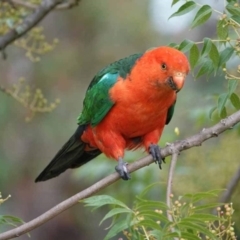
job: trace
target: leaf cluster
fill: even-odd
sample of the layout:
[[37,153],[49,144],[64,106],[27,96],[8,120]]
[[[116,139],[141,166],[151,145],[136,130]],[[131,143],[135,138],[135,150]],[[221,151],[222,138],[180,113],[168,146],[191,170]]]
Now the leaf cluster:
[[[26,55],[30,60],[35,62],[40,60],[40,56],[48,52],[53,50],[58,42],[55,38],[52,43],[47,42],[44,34],[43,33],[43,27],[36,27],[31,30],[27,32],[27,34],[14,42],[14,45],[20,47],[26,51]],[[10,1],[0,1],[0,36],[3,36],[14,28],[17,32],[22,30],[18,27],[23,22],[25,18],[33,13],[33,10],[28,8],[21,5],[17,5]],[[41,1],[33,1],[33,0],[29,3],[39,4]]]
[[20,78],[18,82],[17,83],[12,85],[11,87],[6,89],[0,86],[0,90],[1,90],[9,95],[27,109],[27,115],[25,119],[28,122],[32,120],[36,113],[48,113],[53,111],[57,106],[60,102],[60,99],[56,99],[53,103],[48,103],[48,101],[44,96],[41,89],[32,90],[29,85],[27,85],[24,78]]
[[[153,184],[146,188],[140,195],[136,196],[132,209],[124,203],[108,195],[104,195],[94,196],[83,200],[86,206],[91,207],[95,210],[105,205],[111,206],[111,210],[105,215],[100,224],[108,219],[112,219],[112,224],[108,227],[109,231],[104,240],[110,239],[121,232],[125,235],[126,239],[132,240],[136,239],[167,240],[171,240],[175,237],[182,239],[219,239],[236,239],[233,226],[232,215],[234,211],[231,204],[225,204],[222,209],[220,203],[208,203],[209,199],[217,196],[220,190],[215,190],[207,192],[192,194],[186,194],[176,199],[171,194],[171,204],[169,208],[164,202],[148,200],[145,196],[149,189],[157,184]],[[216,209],[217,214],[212,214],[208,212],[213,209]],[[168,220],[167,214],[171,215],[173,221]]]
[[[0,226],[3,225],[9,225],[15,227],[17,227],[18,224],[23,224],[24,222],[19,218],[14,216],[6,215],[0,215]],[[0,205],[9,199],[11,197],[10,194],[7,198],[3,199],[1,193],[0,194]]]
[[[179,44],[171,43],[170,45],[186,53],[188,52],[190,65],[195,79],[205,76],[209,79],[209,76],[218,72],[222,72],[228,81],[228,85],[227,92],[218,95],[217,100],[217,104],[210,111],[209,116],[211,118],[216,109],[220,119],[227,116],[227,111],[228,109],[226,103],[230,102],[232,107],[238,111],[240,108],[240,100],[235,91],[238,84],[238,80],[240,80],[240,63],[235,70],[229,70],[227,65],[235,56],[239,61],[240,55],[240,43],[239,39],[240,35],[240,7],[237,1],[227,1],[224,12],[220,12],[209,5],[201,5],[195,1],[187,1],[174,13],[169,18],[180,16],[188,13],[197,8],[199,9],[196,13],[190,26],[192,28],[202,25],[208,21],[213,13],[218,13],[218,19],[216,23],[216,39],[213,39],[205,37],[202,41],[196,42],[186,39]],[[172,5],[176,4],[180,0],[173,0]]]

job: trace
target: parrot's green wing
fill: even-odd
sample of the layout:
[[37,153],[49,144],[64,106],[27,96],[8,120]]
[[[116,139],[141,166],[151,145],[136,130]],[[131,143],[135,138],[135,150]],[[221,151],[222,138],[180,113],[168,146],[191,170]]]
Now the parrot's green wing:
[[116,82],[119,76],[125,78],[130,72],[135,63],[143,54],[135,54],[128,57],[115,62],[109,65],[97,73],[97,74],[93,79],[88,88],[86,94],[83,104],[83,109],[81,114],[78,118],[78,125],[86,124],[90,124],[95,127],[106,115],[115,103],[110,99],[109,91],[113,86]]
[[102,76],[98,82],[90,88],[87,91],[83,104],[83,110],[81,114],[78,119],[78,123],[79,125],[86,124],[90,124],[93,126],[97,125],[104,117],[108,112],[114,104],[114,103],[109,97],[109,90],[116,82],[119,75],[118,73],[106,73],[106,74]]
[[175,109],[176,100],[169,108],[167,114],[166,124],[165,122],[166,126],[171,120],[174,113],[174,107]]

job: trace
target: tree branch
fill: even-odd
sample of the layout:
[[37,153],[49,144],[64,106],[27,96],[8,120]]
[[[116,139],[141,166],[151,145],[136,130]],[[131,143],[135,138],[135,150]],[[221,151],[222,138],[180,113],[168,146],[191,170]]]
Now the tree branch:
[[[167,206],[168,206],[170,210],[171,207],[171,201],[172,187],[173,175],[176,165],[178,156],[178,152],[177,152],[173,150],[172,159],[171,159],[169,171],[168,178],[167,188],[166,199]],[[167,216],[169,221],[173,221],[172,215],[171,215],[168,210],[167,212]]]
[[[174,172],[176,165],[178,157],[179,152],[175,150],[172,146],[172,144],[170,144],[170,146],[172,149],[172,158],[170,164],[168,178],[167,189],[166,198],[166,202],[169,209],[168,209],[167,213],[167,217],[170,222],[173,222],[173,213],[170,212],[171,207],[171,203],[172,185]],[[174,232],[174,228],[172,226],[171,231],[172,232]],[[174,237],[174,240],[178,240],[179,238]]]
[[[11,0],[11,2],[15,5],[21,6],[31,10],[34,10],[38,8],[39,6],[39,5],[31,3],[32,2],[27,2],[24,0]],[[63,10],[72,8],[78,5],[80,1],[81,0],[69,0],[69,1],[58,5],[58,6],[54,8],[57,10]]]
[[[108,176],[97,182],[88,188],[80,192],[66,200],[57,205],[33,220],[20,226],[6,232],[0,234],[0,240],[5,240],[17,237],[34,229],[43,224],[67,209],[76,204],[81,200],[92,195],[96,193],[115,182],[120,178],[117,173],[113,173]],[[161,156],[164,157],[168,156],[172,154],[172,147],[176,152],[180,152],[187,149],[191,148],[195,146],[200,146],[205,141],[211,138],[216,137],[220,134],[229,129],[230,129],[240,121],[240,111],[237,112],[222,120],[215,125],[209,128],[205,128],[199,133],[183,140],[175,142],[169,146],[161,149]],[[128,165],[129,172],[133,172],[150,164],[154,162],[151,155],[143,158],[134,162],[134,163]]]
[[0,38],[0,51],[4,51],[5,48],[11,43],[22,36],[27,32],[33,28],[35,26],[52,10],[59,4],[64,0],[43,0],[41,5],[36,9],[34,13],[26,17],[21,24],[20,24],[1,37]]
[[221,203],[225,203],[230,201],[232,195],[238,184],[240,180],[240,167],[239,167],[235,174],[230,181],[227,187],[227,190],[224,192],[219,201]]

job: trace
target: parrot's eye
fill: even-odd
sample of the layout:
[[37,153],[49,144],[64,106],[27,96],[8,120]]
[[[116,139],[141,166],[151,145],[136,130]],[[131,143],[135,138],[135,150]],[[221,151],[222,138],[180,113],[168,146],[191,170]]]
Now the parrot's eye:
[[167,68],[166,64],[165,63],[161,64],[161,66],[162,70],[166,70]]

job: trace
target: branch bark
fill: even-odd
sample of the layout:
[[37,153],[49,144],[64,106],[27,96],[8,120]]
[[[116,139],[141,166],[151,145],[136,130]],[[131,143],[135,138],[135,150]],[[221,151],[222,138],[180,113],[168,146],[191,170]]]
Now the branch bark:
[[[88,188],[80,192],[52,208],[38,217],[20,226],[6,232],[0,234],[0,240],[5,240],[15,238],[36,228],[58,215],[72,206],[76,204],[81,200],[94,194],[117,181],[120,177],[117,173],[113,173],[108,176],[97,182]],[[211,138],[216,137],[220,134],[229,129],[232,129],[234,125],[240,122],[240,111],[237,112],[222,120],[215,125],[209,128],[205,128],[199,133],[183,140],[177,141],[172,144],[171,145],[161,149],[162,158],[173,154],[172,150],[173,148],[176,152],[180,152],[186,150],[195,146],[200,146],[205,141]],[[128,165],[129,172],[133,172],[150,164],[154,162],[151,155],[143,158],[134,162],[134,163]]]
[[[38,8],[40,6],[38,5],[30,2],[26,2],[26,0],[11,0],[11,2],[15,5],[21,6],[31,10],[34,10]],[[64,3],[59,4],[57,7],[54,8],[57,10],[63,10],[72,8],[78,5],[80,1],[81,0],[70,0]]]
[[5,48],[11,43],[22,36],[27,32],[33,28],[35,26],[50,12],[59,4],[64,0],[43,0],[41,5],[30,15],[25,18],[22,23],[17,26],[1,37],[0,38],[0,51],[4,51]]

